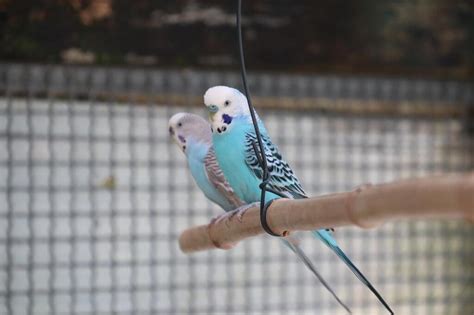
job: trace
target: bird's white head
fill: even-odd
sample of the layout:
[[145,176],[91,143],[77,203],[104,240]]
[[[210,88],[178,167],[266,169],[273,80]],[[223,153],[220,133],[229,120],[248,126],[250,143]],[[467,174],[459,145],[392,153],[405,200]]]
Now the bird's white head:
[[208,110],[211,127],[212,132],[220,134],[228,132],[233,126],[232,122],[236,117],[243,116],[249,116],[250,114],[246,97],[238,90],[227,86],[216,86],[208,89],[204,95],[204,102]]
[[190,141],[194,141],[203,143],[211,145],[212,140],[212,136],[211,131],[209,124],[206,120],[199,116],[194,114],[188,113],[177,113],[169,119],[168,127],[169,133],[173,140],[184,153],[186,153],[187,146]]

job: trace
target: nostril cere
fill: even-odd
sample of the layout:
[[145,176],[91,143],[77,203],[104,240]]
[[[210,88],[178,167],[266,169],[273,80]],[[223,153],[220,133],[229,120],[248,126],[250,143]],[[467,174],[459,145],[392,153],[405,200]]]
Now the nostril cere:
[[225,114],[223,114],[222,117],[224,123],[229,124],[232,122],[233,118],[232,116]]

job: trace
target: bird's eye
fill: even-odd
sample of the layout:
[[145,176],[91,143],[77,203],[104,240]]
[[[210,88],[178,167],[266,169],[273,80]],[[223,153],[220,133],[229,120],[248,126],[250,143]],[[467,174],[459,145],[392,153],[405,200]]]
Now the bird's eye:
[[230,101],[226,100],[224,104],[226,105],[224,106],[226,106],[230,105]]
[[214,105],[210,105],[209,107],[208,105],[208,109],[211,113],[215,113],[219,110],[218,106]]
[[176,125],[179,127],[183,126],[182,125],[182,123],[180,122]]

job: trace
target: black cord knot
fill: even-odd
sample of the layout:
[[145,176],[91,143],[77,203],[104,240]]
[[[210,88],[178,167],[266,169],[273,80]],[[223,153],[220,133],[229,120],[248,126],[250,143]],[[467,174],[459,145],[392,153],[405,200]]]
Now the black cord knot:
[[269,181],[269,178],[268,178],[264,180],[259,184],[259,188],[262,190],[266,190],[267,187],[266,187]]

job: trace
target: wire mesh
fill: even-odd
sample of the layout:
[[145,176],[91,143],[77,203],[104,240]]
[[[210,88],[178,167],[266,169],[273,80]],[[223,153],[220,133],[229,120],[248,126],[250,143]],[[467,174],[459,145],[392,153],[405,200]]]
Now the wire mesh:
[[[172,114],[183,111],[205,114],[197,102],[208,86],[223,84],[239,87],[239,75],[235,73],[9,64],[1,64],[0,69],[0,179],[0,239],[0,314],[220,314],[224,313],[269,314],[297,313],[344,314],[342,310],[294,256],[275,239],[264,236],[246,241],[231,251],[214,251],[185,255],[178,250],[177,240],[180,231],[189,226],[204,223],[222,211],[205,199],[188,173],[184,157],[168,138],[167,121]],[[471,83],[379,78],[274,75],[262,73],[249,76],[249,82],[260,114],[273,138],[310,195],[346,190],[367,182],[375,183],[436,173],[472,171],[474,167],[473,92]],[[339,228],[335,234],[341,246],[380,291],[398,314],[474,314],[474,229],[466,223],[432,221],[388,224],[376,230],[363,231],[353,228]],[[357,313],[373,314],[382,313],[382,307],[325,246],[302,234],[303,247],[335,290]],[[287,100],[279,109],[259,110],[259,102],[272,101],[276,98]],[[296,107],[301,99],[316,106],[303,110]],[[317,106],[329,102],[333,107]]]

